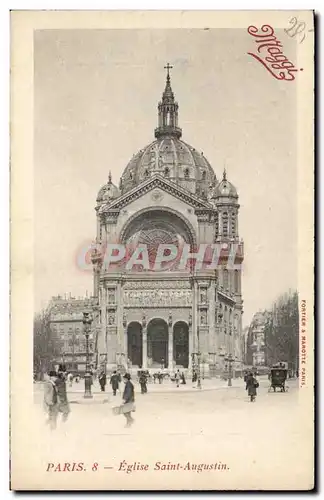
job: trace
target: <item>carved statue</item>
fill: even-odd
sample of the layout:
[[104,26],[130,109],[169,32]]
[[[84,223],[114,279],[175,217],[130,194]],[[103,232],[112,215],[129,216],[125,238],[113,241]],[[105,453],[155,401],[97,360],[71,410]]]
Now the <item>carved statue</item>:
[[170,328],[172,325],[173,320],[172,319],[172,313],[171,310],[169,313],[168,324]]
[[142,318],[142,326],[145,327],[146,325],[146,317],[145,313],[143,313]]
[[127,318],[126,313],[123,313],[123,326],[126,327],[127,325]]

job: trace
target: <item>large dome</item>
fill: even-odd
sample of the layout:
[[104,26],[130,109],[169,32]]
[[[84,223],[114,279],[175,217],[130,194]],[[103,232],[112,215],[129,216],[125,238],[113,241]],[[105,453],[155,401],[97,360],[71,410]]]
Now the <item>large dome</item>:
[[167,135],[159,138],[141,150],[131,159],[123,173],[121,180],[121,186],[122,192],[125,192],[157,173],[194,193],[201,196],[206,197],[210,186],[216,184],[216,176],[210,164],[203,154],[199,152],[194,148],[175,136]]
[[123,194],[152,176],[158,174],[202,197],[207,198],[210,185],[215,186],[217,182],[214,171],[204,155],[180,139],[183,131],[178,127],[178,104],[175,100],[171,85],[169,71],[170,66],[165,67],[168,70],[165,89],[161,101],[158,105],[158,126],[155,130],[156,139],[133,156],[122,174],[120,188]]

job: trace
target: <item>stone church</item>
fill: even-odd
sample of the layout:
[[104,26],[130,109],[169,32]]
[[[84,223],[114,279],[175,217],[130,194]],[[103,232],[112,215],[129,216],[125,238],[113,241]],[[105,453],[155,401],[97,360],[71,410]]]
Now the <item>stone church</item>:
[[[92,253],[94,273],[94,296],[98,298],[99,307],[94,326],[98,333],[96,345],[99,363],[110,369],[117,367],[140,367],[151,369],[164,367],[169,370],[191,368],[199,363],[207,376],[220,373],[225,369],[228,355],[232,356],[235,368],[241,364],[243,302],[241,288],[241,264],[243,260],[243,242],[239,239],[238,226],[239,207],[237,190],[227,178],[225,170],[220,180],[205,156],[183,140],[178,116],[179,108],[172,89],[168,63],[165,89],[158,105],[157,126],[154,131],[155,140],[134,155],[123,172],[118,187],[113,183],[110,173],[107,183],[99,191],[96,202],[97,226],[96,247]],[[186,244],[197,252],[201,244],[218,244],[222,249],[217,269],[197,268],[189,264],[184,270],[172,265],[165,269],[145,269],[139,265],[130,269],[120,266],[109,268],[104,258],[104,251],[97,250],[114,241],[129,248],[135,245],[147,245],[153,255],[158,245],[174,245],[180,249]],[[227,266],[227,257],[235,245],[235,266]]]

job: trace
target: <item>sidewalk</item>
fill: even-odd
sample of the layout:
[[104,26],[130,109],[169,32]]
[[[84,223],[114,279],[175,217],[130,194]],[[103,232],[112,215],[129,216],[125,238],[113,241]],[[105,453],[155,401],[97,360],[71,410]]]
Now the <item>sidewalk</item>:
[[[191,381],[184,385],[176,386],[176,384],[170,381],[165,381],[161,384],[157,383],[151,383],[147,385],[148,393],[158,394],[177,393],[191,393],[207,391],[211,391],[225,389],[231,390],[231,388],[244,388],[244,383],[243,379],[232,379],[232,387],[228,387],[227,381],[216,379],[206,379],[201,381],[201,390],[193,386]],[[78,384],[74,383],[72,387],[67,387],[68,397],[71,403],[77,402],[88,403],[97,403],[101,404],[110,402],[113,396],[111,388],[109,384],[106,385],[106,392],[100,392],[100,387],[97,381],[95,381],[92,387],[93,399],[86,399],[83,397],[84,391],[84,383],[80,382]],[[135,391],[140,392],[140,385],[135,381]],[[123,383],[120,388],[123,389]]]

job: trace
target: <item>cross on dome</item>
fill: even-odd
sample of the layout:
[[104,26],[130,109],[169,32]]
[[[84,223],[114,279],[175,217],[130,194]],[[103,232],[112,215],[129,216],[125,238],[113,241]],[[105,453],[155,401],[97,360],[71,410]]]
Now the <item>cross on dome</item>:
[[167,71],[167,77],[168,81],[170,79],[170,75],[169,70],[174,68],[173,67],[173,66],[168,63],[167,64],[165,67],[164,65],[164,69],[168,70]]

